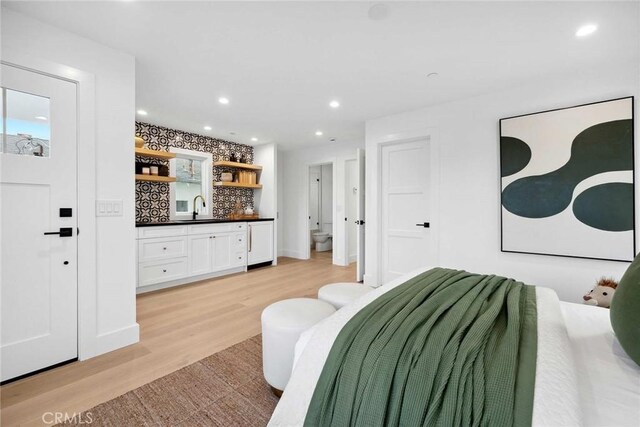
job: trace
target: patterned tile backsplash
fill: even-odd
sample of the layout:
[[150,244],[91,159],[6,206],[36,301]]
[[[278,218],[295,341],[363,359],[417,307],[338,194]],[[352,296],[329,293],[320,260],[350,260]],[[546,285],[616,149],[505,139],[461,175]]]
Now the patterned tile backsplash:
[[[213,160],[229,160],[230,155],[243,156],[247,163],[253,163],[253,147],[245,145],[141,122],[136,122],[136,136],[143,138],[145,142],[145,147],[154,150],[168,151],[170,147],[175,147],[204,152],[209,152],[213,154]],[[144,181],[136,181],[136,222],[166,222],[170,220],[170,195],[169,184]],[[233,211],[236,201],[240,201],[243,207],[253,206],[253,190],[244,188],[216,187],[211,183],[213,189],[212,194],[213,217],[218,218],[225,218]],[[232,171],[225,168],[213,166],[213,181],[220,181],[222,172]],[[140,161],[155,164],[168,164],[168,162],[146,158],[136,158]]]

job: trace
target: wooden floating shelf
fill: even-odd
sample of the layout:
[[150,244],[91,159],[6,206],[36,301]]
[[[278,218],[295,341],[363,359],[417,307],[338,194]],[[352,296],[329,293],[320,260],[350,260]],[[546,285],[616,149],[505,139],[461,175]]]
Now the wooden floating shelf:
[[152,150],[144,148],[139,148],[135,147],[135,154],[141,156],[159,159],[166,160],[172,159],[176,157],[177,154],[164,151]]
[[263,185],[259,184],[238,183],[236,182],[214,182],[214,186],[231,187],[242,188],[261,189]]
[[136,174],[135,177],[136,181],[141,181],[162,182],[168,182],[166,183],[174,182],[176,181],[176,177],[165,176],[153,175],[140,174]]
[[262,170],[262,166],[250,164],[236,162],[224,161],[217,161],[212,164],[215,166],[233,167],[234,168],[253,170]]

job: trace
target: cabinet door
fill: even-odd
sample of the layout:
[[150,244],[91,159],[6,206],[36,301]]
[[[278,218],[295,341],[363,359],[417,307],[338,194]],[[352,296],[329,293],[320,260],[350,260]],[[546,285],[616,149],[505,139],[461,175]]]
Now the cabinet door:
[[213,246],[213,235],[204,235],[189,236],[189,274],[192,276],[210,273],[213,271]]
[[249,223],[248,250],[248,265],[251,265],[264,262],[273,261],[273,222],[259,222]]
[[214,234],[212,239],[213,255],[213,271],[219,271],[231,268],[232,266],[232,234]]

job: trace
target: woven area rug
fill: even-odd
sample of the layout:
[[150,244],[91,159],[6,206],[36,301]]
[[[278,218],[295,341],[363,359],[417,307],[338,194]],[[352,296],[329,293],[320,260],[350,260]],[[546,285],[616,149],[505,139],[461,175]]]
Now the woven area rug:
[[[91,426],[111,426],[115,427],[142,426],[179,426],[183,427],[214,426],[262,426],[266,425],[278,401],[263,378],[262,371],[261,335],[258,335],[127,393],[114,399],[99,405],[85,412],[91,415],[92,421]],[[87,419],[86,414],[79,419]]]

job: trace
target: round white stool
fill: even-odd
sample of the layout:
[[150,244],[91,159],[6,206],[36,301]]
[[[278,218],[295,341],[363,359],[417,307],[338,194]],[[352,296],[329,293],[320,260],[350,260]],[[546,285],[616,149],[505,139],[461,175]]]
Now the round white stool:
[[333,283],[321,287],[318,292],[318,299],[328,302],[337,309],[339,309],[349,304],[373,289],[368,286],[357,283]]
[[280,395],[284,389],[290,377],[293,365],[295,346],[297,341],[302,333],[317,323],[335,312],[335,308],[327,302],[309,298],[296,298],[280,301],[272,304],[265,308],[261,315],[262,331],[263,371],[266,380],[276,395]]

